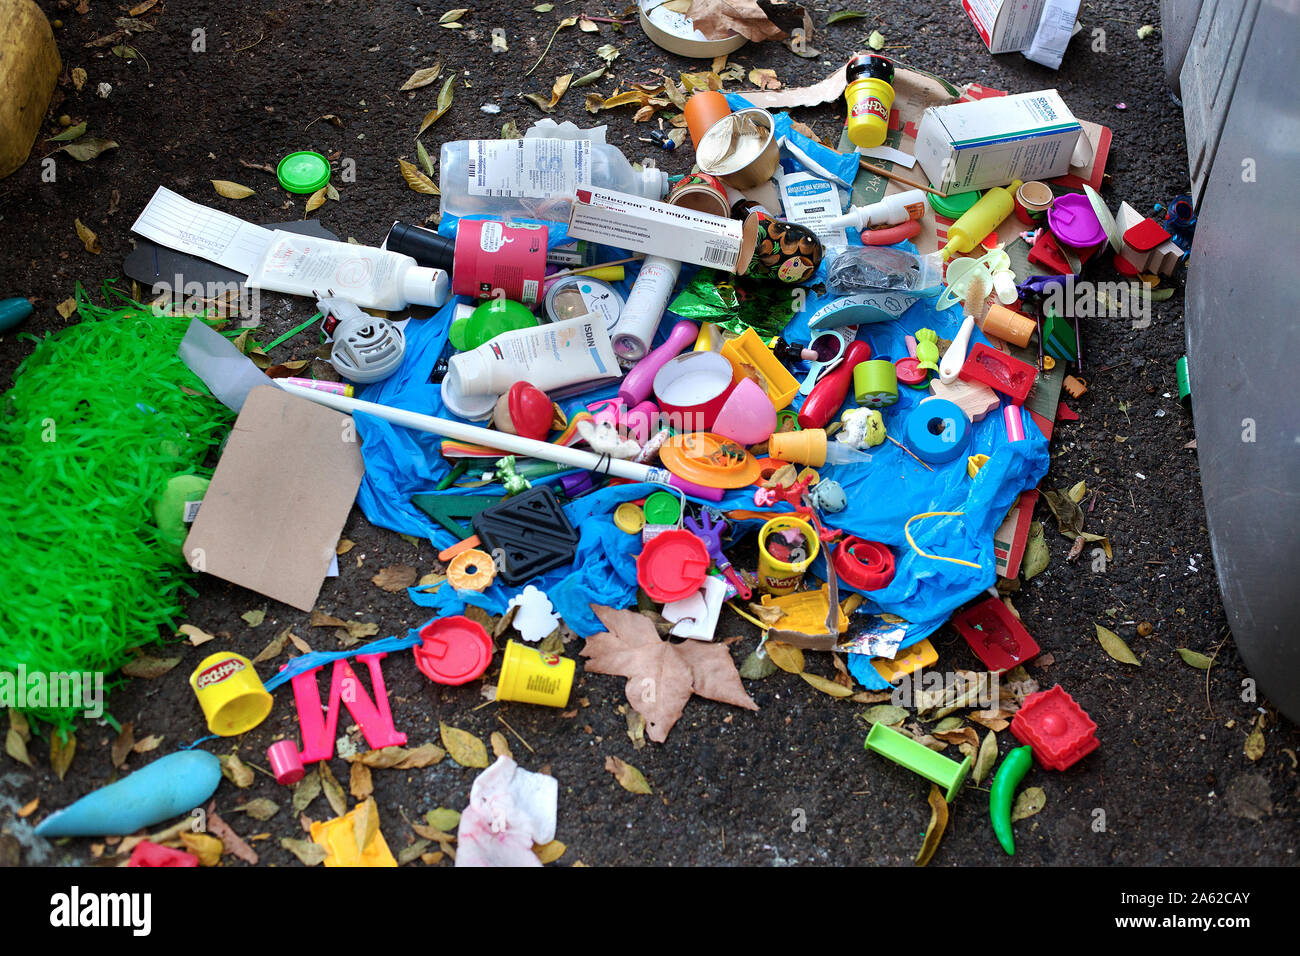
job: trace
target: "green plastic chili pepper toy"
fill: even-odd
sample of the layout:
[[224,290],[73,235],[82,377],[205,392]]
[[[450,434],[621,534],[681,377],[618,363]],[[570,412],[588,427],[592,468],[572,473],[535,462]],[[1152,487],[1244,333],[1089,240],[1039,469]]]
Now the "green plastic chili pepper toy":
[[1004,850],[1010,855],[1015,855],[1011,818],[1012,805],[1017,786],[1033,764],[1032,746],[1026,745],[1011,750],[1003,760],[992,781],[989,808],[992,827],[997,838]]

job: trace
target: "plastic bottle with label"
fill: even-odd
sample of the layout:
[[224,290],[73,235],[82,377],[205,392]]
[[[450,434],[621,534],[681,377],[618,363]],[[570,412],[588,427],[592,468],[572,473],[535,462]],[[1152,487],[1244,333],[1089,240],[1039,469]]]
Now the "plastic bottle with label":
[[475,140],[446,142],[441,148],[439,181],[442,211],[456,217],[479,215],[567,222],[577,188],[584,184],[656,200],[663,199],[669,187],[665,172],[653,167],[636,170],[618,147],[589,140],[524,138],[508,140]]

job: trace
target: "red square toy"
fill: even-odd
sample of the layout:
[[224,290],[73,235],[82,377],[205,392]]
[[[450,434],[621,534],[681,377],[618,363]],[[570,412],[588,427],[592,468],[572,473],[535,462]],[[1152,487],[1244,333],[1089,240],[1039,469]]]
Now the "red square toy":
[[1040,649],[1032,637],[1000,599],[990,597],[952,617],[952,623],[984,664],[994,673],[1006,671],[1035,657]]
[[1032,694],[1027,697],[1013,718],[1010,729],[1013,735],[1023,743],[1031,745],[1035,757],[1045,768],[1057,770],[1066,769],[1099,747],[1099,742],[1095,736],[1097,725],[1059,684],[1048,690]]

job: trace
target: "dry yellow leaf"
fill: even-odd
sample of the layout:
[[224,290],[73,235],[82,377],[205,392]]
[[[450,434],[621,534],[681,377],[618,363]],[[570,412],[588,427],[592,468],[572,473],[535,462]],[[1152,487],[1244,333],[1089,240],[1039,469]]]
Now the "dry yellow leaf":
[[440,195],[438,188],[428,177],[413,164],[403,159],[398,159],[401,173],[409,188],[418,193],[430,195]]
[[440,722],[440,730],[443,747],[456,763],[466,768],[486,768],[489,764],[486,748],[479,738],[468,732]]
[[614,775],[619,784],[627,791],[639,794],[649,794],[653,792],[645,777],[640,770],[616,757],[612,756],[606,756],[605,769]]
[[234,199],[243,199],[255,194],[255,189],[230,181],[222,180],[210,180],[217,193],[225,198]]
[[89,253],[97,255],[101,253],[102,249],[95,233],[89,227],[85,226],[78,217],[74,222],[77,235],[82,242],[85,248]]
[[788,673],[801,674],[805,668],[805,661],[801,650],[788,644],[774,641],[767,641],[764,647],[770,659],[780,668]]
[[326,188],[322,187],[313,193],[306,201],[305,212],[309,214],[324,205],[326,201]]
[[833,697],[840,698],[852,696],[854,692],[849,688],[821,676],[800,671],[800,676],[813,687]]
[[224,845],[222,841],[214,836],[204,833],[198,833],[183,831],[178,835],[181,841],[189,851],[198,858],[200,866],[208,867],[217,865],[224,851]]
[[553,840],[546,844],[534,844],[533,851],[543,865],[557,861],[564,854],[567,848],[565,844],[558,840]]

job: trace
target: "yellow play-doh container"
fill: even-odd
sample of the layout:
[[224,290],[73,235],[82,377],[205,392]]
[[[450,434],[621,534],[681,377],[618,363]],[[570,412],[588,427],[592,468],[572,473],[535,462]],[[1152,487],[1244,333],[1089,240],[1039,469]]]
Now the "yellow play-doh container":
[[[766,522],[760,530],[758,541],[758,580],[760,589],[775,595],[791,594],[800,586],[804,573],[819,553],[820,541],[813,527],[800,518],[790,515],[781,515]],[[792,529],[798,531],[804,539],[807,553],[805,558],[797,562],[781,561],[767,551],[767,539],[781,530]]]
[[267,717],[273,707],[273,698],[266,690],[250,661],[241,655],[229,652],[219,652],[206,657],[191,675],[189,681],[203,711],[210,731],[218,736],[235,736],[253,729]]
[[503,664],[498,680],[497,699],[530,703],[563,708],[568,702],[575,670],[575,662],[571,659],[553,654],[543,654],[536,649],[514,641],[508,641],[503,656]]
[[846,133],[850,141],[856,146],[868,148],[882,145],[887,137],[890,114],[895,95],[892,85],[894,74],[893,64],[886,58],[875,54],[860,54],[850,59],[846,72],[848,82],[845,92],[847,111]]

